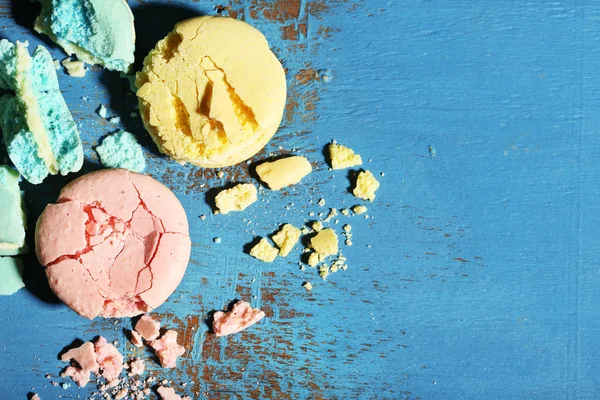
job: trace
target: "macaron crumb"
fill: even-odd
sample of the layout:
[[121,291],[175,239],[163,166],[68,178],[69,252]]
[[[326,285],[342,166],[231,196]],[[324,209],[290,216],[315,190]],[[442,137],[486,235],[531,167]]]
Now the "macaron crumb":
[[85,69],[85,65],[83,61],[73,60],[69,56],[68,58],[63,59],[61,63],[65,68],[70,76],[80,78],[85,77],[87,70]]

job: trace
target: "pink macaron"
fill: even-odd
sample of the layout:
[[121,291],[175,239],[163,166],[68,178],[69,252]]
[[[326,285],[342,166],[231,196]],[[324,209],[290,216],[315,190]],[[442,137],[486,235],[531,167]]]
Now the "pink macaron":
[[50,286],[56,295],[78,314],[90,319],[99,315],[103,317],[129,317],[147,312],[160,306],[176,288],[183,277],[190,257],[191,245],[186,214],[181,204],[171,191],[151,177],[120,169],[110,169],[89,173],[64,186],[56,203],[48,205],[38,220],[36,231],[36,252],[39,260],[45,267]]

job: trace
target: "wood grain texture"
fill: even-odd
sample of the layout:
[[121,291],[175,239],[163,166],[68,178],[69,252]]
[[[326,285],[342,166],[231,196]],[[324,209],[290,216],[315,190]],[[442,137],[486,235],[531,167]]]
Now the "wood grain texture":
[[[287,69],[290,94],[284,123],[274,140],[250,162],[292,152],[307,155],[318,169],[301,184],[281,192],[260,191],[260,202],[241,214],[214,217],[206,200],[210,189],[236,181],[252,181],[247,164],[216,171],[175,164],[157,154],[137,119],[128,117],[136,104],[118,75],[94,68],[83,81],[58,73],[62,90],[82,130],[88,170],[99,168],[92,146],[115,128],[94,113],[100,103],[124,118],[121,126],[135,133],[146,147],[150,174],[173,189],[187,209],[194,244],[189,269],[177,292],[155,313],[165,326],[179,329],[188,350],[177,372],[166,372],[154,365],[149,369],[174,382],[191,382],[180,392],[207,399],[593,399],[599,396],[599,283],[597,218],[600,214],[597,160],[600,92],[600,3],[595,1],[441,1],[312,1],[234,0],[230,2],[132,0],[138,34],[138,61],[177,21],[194,15],[219,13],[245,19],[263,31]],[[32,389],[44,399],[82,398],[92,391],[52,387],[44,374],[56,375],[62,366],[56,354],[75,339],[89,340],[100,334],[118,342],[123,353],[134,354],[121,331],[130,327],[130,320],[83,320],[53,298],[32,255],[27,258],[27,289],[0,299],[0,398],[21,399]],[[273,232],[280,223],[303,224],[312,212],[324,211],[316,202],[325,197],[328,207],[342,208],[359,203],[348,192],[347,171],[328,172],[322,149],[332,138],[357,150],[383,184],[369,210],[370,219],[340,217],[339,227],[348,220],[353,228],[353,247],[343,248],[350,267],[321,281],[313,269],[298,270],[298,251],[272,264],[263,264],[243,253],[244,244]],[[238,297],[268,312],[265,321],[240,335],[216,339],[202,320]],[[46,44],[56,58],[64,57],[58,48],[30,30],[36,6],[0,0],[1,37]],[[31,227],[44,206],[72,176],[35,187],[25,186]],[[300,285],[307,279],[316,285],[309,295]]]

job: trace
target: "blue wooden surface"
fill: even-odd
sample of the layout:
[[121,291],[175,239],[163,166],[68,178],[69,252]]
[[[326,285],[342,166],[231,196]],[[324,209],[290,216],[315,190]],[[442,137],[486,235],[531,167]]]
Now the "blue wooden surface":
[[[123,127],[137,134],[148,148],[149,173],[173,189],[188,211],[193,245],[191,265],[175,295],[155,313],[165,325],[179,329],[189,350],[176,373],[150,367],[168,379],[193,382],[180,392],[208,399],[276,398],[281,399],[598,399],[600,350],[598,239],[598,142],[600,90],[600,2],[579,0],[561,1],[426,0],[402,1],[235,1],[223,13],[246,19],[265,33],[288,71],[290,98],[284,124],[274,140],[253,161],[296,149],[321,167],[300,184],[283,193],[263,191],[260,202],[242,214],[212,217],[206,198],[209,188],[250,179],[247,164],[224,169],[222,179],[213,171],[178,165],[157,155],[137,120],[128,117],[136,102],[117,75],[94,69],[83,81],[58,73],[66,99],[80,125],[88,159],[86,170],[98,169],[91,146],[115,128],[94,113],[100,103],[108,105],[110,115],[123,115]],[[32,389],[45,399],[85,397],[90,390],[54,388],[43,375],[60,371],[57,353],[75,339],[88,340],[99,334],[118,340],[123,353],[132,354],[121,331],[130,326],[130,320],[83,320],[50,296],[38,263],[28,257],[27,290],[0,299],[0,398],[21,399]],[[272,232],[280,222],[300,224],[322,209],[315,203],[323,196],[329,206],[340,208],[357,203],[349,193],[346,172],[329,172],[323,162],[323,146],[333,138],[359,152],[373,173],[385,172],[377,198],[368,211],[372,219],[351,218],[354,246],[344,249],[350,268],[321,282],[314,270],[299,271],[295,255],[266,265],[243,253],[244,244]],[[137,19],[139,58],[179,20],[198,14],[215,14],[216,1],[148,1],[130,2]],[[215,340],[202,321],[210,310],[219,309],[235,298],[244,298],[267,311],[269,319],[240,335]],[[1,0],[0,37],[47,44],[55,57],[62,57],[60,50],[30,30],[35,7],[21,1]],[[38,187],[26,186],[31,226],[43,206],[71,177],[54,179]],[[317,284],[309,295],[300,285],[305,279]],[[331,80],[313,79],[315,72]]]

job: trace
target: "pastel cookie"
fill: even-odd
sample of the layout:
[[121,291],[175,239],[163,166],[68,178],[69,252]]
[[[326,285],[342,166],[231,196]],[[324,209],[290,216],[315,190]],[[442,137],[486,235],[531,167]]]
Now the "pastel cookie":
[[7,166],[0,166],[0,255],[15,255],[24,252],[25,248],[25,227],[26,221],[19,186],[19,174],[13,169]]
[[77,179],[63,188],[56,204],[48,205],[38,220],[36,230],[36,253],[41,264],[45,266],[50,286],[58,297],[81,316],[91,319],[97,316],[108,317],[128,317],[147,312],[160,306],[176,288],[184,275],[189,259],[191,247],[186,214],[179,201],[171,191],[151,177],[119,169],[95,171]]
[[0,97],[0,125],[9,157],[24,178],[34,184],[39,184],[50,174],[54,175],[59,173],[63,175],[81,170],[83,161],[83,151],[77,127],[60,91],[52,58],[44,47],[38,46],[31,57],[28,51],[28,44],[19,42],[15,45],[5,40],[0,40],[0,88],[15,92]]
[[146,164],[142,148],[135,137],[132,133],[121,130],[108,136],[103,140],[101,145],[97,146],[95,149],[99,156],[103,166],[110,168],[122,168],[137,172],[142,172],[145,168]]
[[187,162],[204,167],[222,167],[236,164],[249,158],[263,148],[278,129],[283,115],[286,98],[286,79],[283,67],[271,50],[263,34],[245,22],[234,19],[221,17],[196,17],[177,24],[173,32],[158,43],[145,59],[143,71],[137,74],[136,83],[141,115],[146,128],[161,152],[180,162]]
[[63,48],[68,55],[76,55],[78,59],[89,64],[98,64],[112,70],[128,72],[134,60],[135,42],[134,18],[130,8],[125,0],[41,0],[43,6],[41,14],[36,21],[35,28],[38,32],[46,34],[55,42]]

